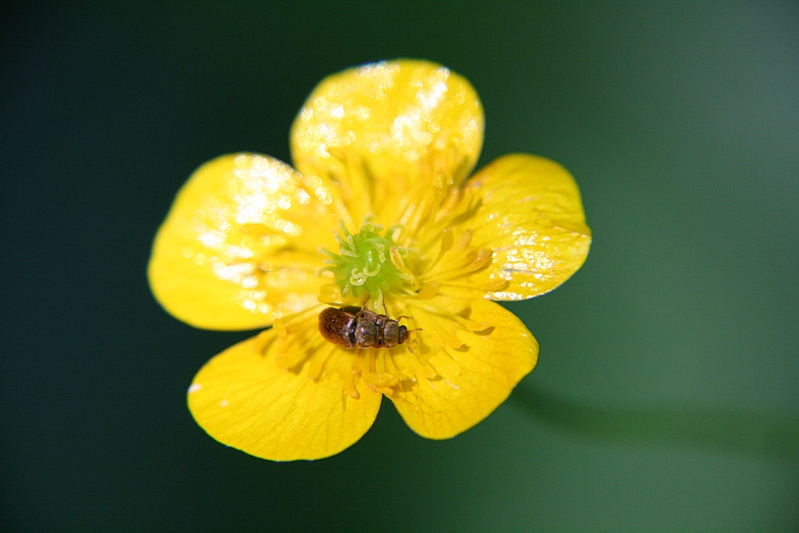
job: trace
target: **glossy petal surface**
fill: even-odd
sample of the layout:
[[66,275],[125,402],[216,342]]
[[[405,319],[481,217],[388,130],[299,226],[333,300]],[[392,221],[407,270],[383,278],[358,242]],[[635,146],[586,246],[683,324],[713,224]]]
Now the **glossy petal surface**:
[[178,193],[168,216],[156,235],[148,271],[151,287],[158,301],[173,315],[194,326],[210,329],[248,329],[270,325],[276,316],[297,311],[315,304],[319,286],[325,282],[315,274],[324,259],[317,249],[322,245],[333,246],[335,242],[331,229],[337,225],[338,217],[331,215],[332,193],[317,179],[303,177],[281,162],[269,157],[250,154],[221,156],[200,167]]
[[272,329],[257,337],[240,343],[211,359],[197,374],[189,391],[188,403],[195,420],[216,440],[255,456],[276,461],[323,458],[340,452],[355,443],[368,431],[375,419],[380,406],[382,395],[369,390],[361,383],[356,384],[360,398],[347,394],[342,376],[332,372],[326,373],[318,382],[311,381],[302,369],[284,369],[275,362],[286,345],[279,340]]
[[483,111],[477,95],[467,80],[436,64],[422,61],[400,60],[368,65],[339,73],[323,80],[308,98],[292,128],[291,141],[293,161],[298,171],[310,176],[328,177],[338,186],[348,211],[357,225],[367,213],[379,213],[382,221],[398,222],[403,208],[437,180],[437,187],[461,182],[473,168],[481,150],[483,135]]
[[509,395],[518,382],[534,368],[538,353],[538,343],[522,322],[514,315],[497,304],[486,300],[477,300],[470,303],[468,318],[473,324],[485,324],[480,331],[471,331],[454,318],[465,314],[459,304],[439,302],[437,307],[411,306],[415,325],[423,329],[420,338],[424,339],[421,351],[429,350],[429,364],[439,375],[430,379],[419,377],[415,385],[390,397],[407,424],[419,435],[434,439],[445,439],[456,435],[474,426],[496,409]]
[[488,291],[487,297],[493,300],[519,300],[539,295],[554,289],[568,279],[584,263],[590,247],[591,233],[586,224],[578,187],[570,174],[559,164],[544,158],[523,154],[503,156],[481,170],[466,185],[467,197],[472,197],[479,207],[472,216],[461,222],[456,228],[460,231],[472,230],[471,245],[473,249],[493,249],[493,256],[489,264],[468,277],[468,283],[474,286],[489,287],[504,280],[506,285],[498,290]]

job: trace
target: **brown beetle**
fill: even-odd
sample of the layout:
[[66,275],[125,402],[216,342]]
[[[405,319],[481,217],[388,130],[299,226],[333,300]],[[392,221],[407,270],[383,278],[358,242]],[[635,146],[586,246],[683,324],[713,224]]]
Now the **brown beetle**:
[[322,336],[330,342],[348,349],[383,348],[389,348],[405,342],[409,339],[409,330],[403,325],[399,325],[397,320],[393,320],[386,315],[373,312],[365,308],[347,306],[339,309],[330,307],[322,311],[319,316],[319,330]]

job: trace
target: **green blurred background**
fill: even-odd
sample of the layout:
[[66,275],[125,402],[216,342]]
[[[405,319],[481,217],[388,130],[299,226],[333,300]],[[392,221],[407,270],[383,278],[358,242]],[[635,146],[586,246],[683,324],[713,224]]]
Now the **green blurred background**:
[[[7,531],[219,531],[252,530],[506,531],[799,531],[799,31],[799,6],[794,2],[471,2],[389,4],[294,1],[285,3],[51,4],[4,5],[0,30],[0,216],[2,220],[2,355],[0,365],[0,529]],[[540,364],[503,406],[477,427],[449,442],[426,441],[410,432],[388,401],[370,433],[348,451],[321,461],[278,464],[262,461],[214,442],[194,423],[185,406],[185,390],[205,360],[249,333],[195,331],[166,314],[151,297],[144,273],[152,238],[181,184],[200,163],[223,153],[255,150],[288,161],[288,128],[307,94],[322,77],[356,64],[395,57],[427,58],[444,64],[471,80],[483,100],[488,125],[481,165],[514,150],[540,154],[562,162],[577,178],[595,240],[585,266],[566,284],[547,296],[508,306],[522,317],[541,343]]]

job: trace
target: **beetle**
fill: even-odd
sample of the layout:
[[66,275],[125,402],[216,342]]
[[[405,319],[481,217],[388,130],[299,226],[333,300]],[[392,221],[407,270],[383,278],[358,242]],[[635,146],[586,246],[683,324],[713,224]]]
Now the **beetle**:
[[383,348],[390,348],[408,341],[410,332],[407,327],[390,318],[385,314],[379,314],[364,308],[352,306],[347,306],[340,308],[327,308],[319,314],[319,332],[327,341],[348,349]]

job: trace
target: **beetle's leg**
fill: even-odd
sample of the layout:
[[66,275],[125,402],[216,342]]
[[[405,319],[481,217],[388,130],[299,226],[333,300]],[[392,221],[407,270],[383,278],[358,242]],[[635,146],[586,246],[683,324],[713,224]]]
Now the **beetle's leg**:
[[[412,339],[409,338],[407,342],[405,343],[410,353],[413,354],[413,348],[419,345],[419,340],[417,336]],[[412,330],[407,330],[408,334],[419,331],[423,331],[423,328],[416,328]],[[399,318],[410,318],[412,317],[397,317]]]
[[[410,353],[413,354],[413,348],[419,345],[419,340],[417,336],[416,338],[412,339],[410,339],[405,343]],[[416,331],[422,331],[420,330],[422,329],[418,328],[413,330],[409,330],[409,333]]]

